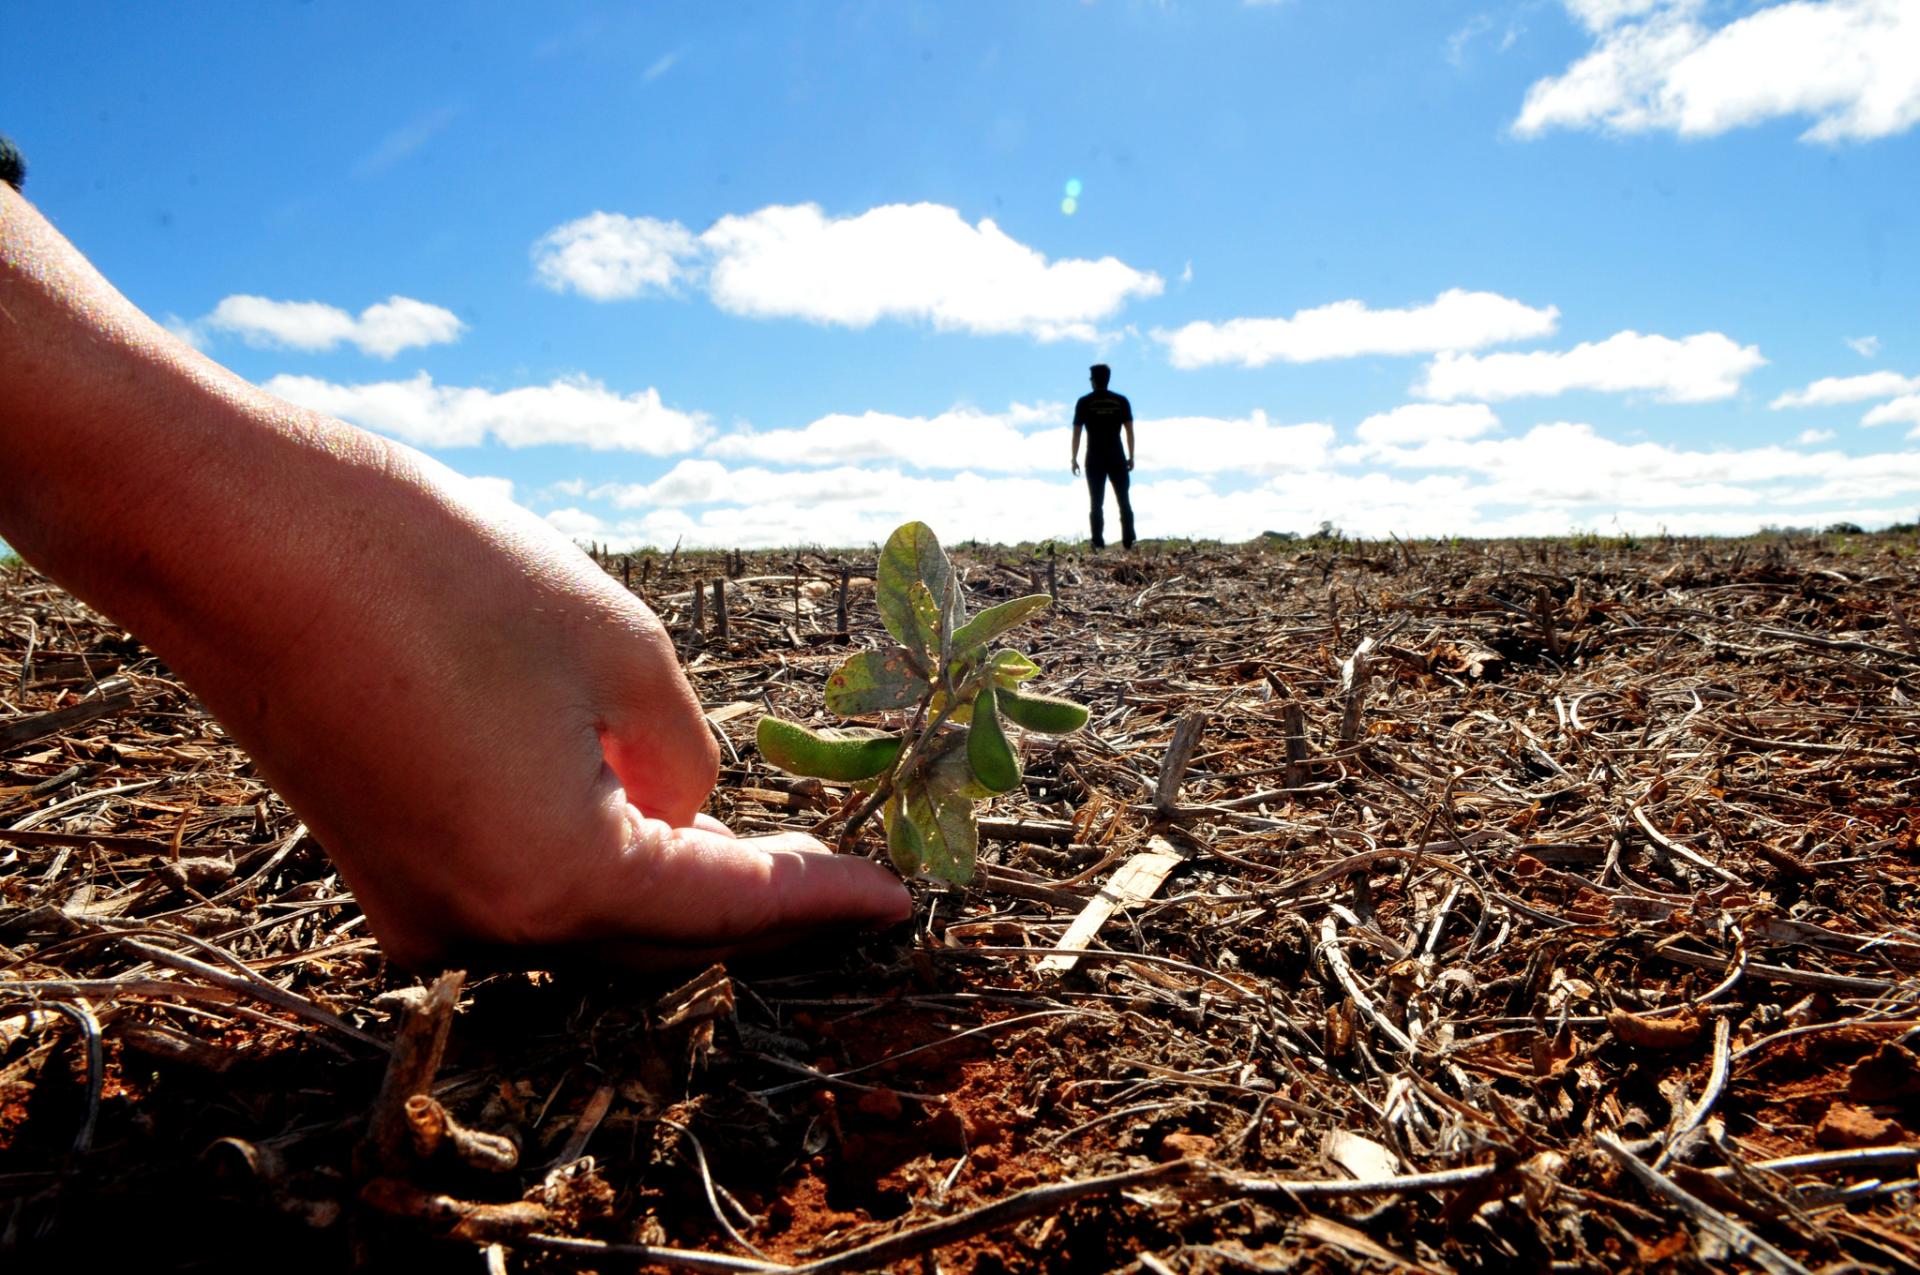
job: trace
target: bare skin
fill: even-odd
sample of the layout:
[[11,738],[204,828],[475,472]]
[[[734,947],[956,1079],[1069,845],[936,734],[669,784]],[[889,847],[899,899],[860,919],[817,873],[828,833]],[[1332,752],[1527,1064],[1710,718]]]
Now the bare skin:
[[21,196],[0,184],[0,505],[0,536],[51,577],[137,634],[189,684],[333,856],[386,952],[406,965],[460,961],[534,965],[568,955],[641,966],[689,964],[838,927],[895,923],[909,914],[907,891],[887,870],[798,834],[740,840],[700,810],[717,778],[717,749],[658,618],[534,516],[471,504],[456,476],[418,452],[271,397],[179,342],[121,297]]

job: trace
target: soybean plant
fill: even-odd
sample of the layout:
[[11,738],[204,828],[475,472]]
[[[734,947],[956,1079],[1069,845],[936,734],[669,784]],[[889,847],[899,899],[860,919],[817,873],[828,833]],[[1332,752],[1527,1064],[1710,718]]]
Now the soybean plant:
[[854,654],[826,681],[824,707],[845,718],[896,710],[912,711],[911,724],[898,733],[863,727],[818,731],[771,716],[759,719],[757,744],[763,758],[791,773],[851,784],[869,795],[841,833],[842,849],[850,848],[861,826],[877,810],[882,816],[890,859],[903,878],[925,873],[961,885],[973,876],[978,843],[975,803],[1018,787],[1023,778],[1020,756],[1007,725],[1047,734],[1069,734],[1087,723],[1088,709],[1072,701],[1029,691],[1023,686],[1040,671],[1026,655],[1007,647],[993,647],[994,640],[1050,603],[1045,593],[1016,598],[967,617],[965,601],[951,564],[931,528],[914,521],[895,530],[880,553],[875,584],[880,617],[896,644]]

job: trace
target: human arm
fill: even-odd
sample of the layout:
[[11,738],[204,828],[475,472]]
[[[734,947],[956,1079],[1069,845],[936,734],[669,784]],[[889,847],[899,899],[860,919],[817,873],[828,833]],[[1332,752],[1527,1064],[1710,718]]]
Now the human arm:
[[1133,470],[1136,449],[1135,444],[1134,423],[1130,415],[1124,424],[1126,447],[1126,462],[1129,473]]
[[1072,427],[1071,462],[1071,471],[1074,475],[1078,475],[1080,471],[1079,455],[1082,430],[1082,425],[1077,418]]
[[410,965],[474,959],[520,963],[557,954],[653,965],[696,962],[829,926],[904,919],[906,891],[886,870],[797,834],[741,841],[699,812],[717,775],[717,750],[658,619],[550,528],[526,512],[477,506],[455,474],[415,451],[273,398],[182,344],[123,299],[21,195],[0,186],[0,453],[12,478],[0,487],[0,536],[48,575],[140,636],[200,697],[332,855],[389,954]]

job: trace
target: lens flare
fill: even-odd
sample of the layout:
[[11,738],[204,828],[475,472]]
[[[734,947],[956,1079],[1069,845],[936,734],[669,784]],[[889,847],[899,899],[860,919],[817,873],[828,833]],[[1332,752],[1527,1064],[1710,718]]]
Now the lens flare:
[[1072,216],[1077,210],[1078,202],[1073,196],[1069,196],[1062,199],[1060,207],[1064,215]]
[[1068,179],[1065,185],[1065,193],[1066,197],[1077,201],[1083,190],[1083,184],[1078,178]]

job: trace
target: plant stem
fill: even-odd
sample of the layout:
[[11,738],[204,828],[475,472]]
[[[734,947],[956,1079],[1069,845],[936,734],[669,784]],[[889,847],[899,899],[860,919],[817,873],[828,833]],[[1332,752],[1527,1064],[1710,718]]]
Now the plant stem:
[[[883,778],[869,799],[850,817],[839,838],[839,850],[843,853],[851,852],[854,841],[860,829],[896,789],[898,780],[902,780],[924,769],[930,756],[927,746],[961,699],[957,693],[948,693],[947,703],[920,731],[910,748],[903,752],[900,762]],[[916,718],[916,723],[924,719],[931,693],[923,700]],[[962,689],[972,685],[972,680],[962,685]]]

